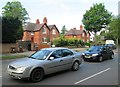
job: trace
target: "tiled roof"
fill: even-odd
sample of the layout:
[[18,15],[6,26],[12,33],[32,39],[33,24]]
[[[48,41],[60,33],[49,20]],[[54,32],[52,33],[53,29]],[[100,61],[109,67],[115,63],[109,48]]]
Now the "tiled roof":
[[81,33],[85,30],[80,30],[72,29],[68,31],[65,35],[78,35],[83,34]]
[[28,24],[23,27],[24,31],[30,31],[31,32],[40,30],[44,25],[45,25],[49,28],[48,29],[52,30],[53,26],[54,27],[57,29],[58,33],[59,31],[56,26],[57,25],[49,25],[47,26],[46,23],[38,24],[34,23],[30,23],[30,21]]
[[57,29],[56,25],[52,24],[54,25],[48,25],[49,29],[52,30],[54,26],[56,28],[59,33],[58,27]]
[[29,22],[25,27],[24,25],[24,29],[23,27],[24,31],[36,31],[40,29],[41,29],[41,28],[44,24],[45,23],[41,24],[31,23]]
[[56,25],[48,25],[48,26],[50,30]]

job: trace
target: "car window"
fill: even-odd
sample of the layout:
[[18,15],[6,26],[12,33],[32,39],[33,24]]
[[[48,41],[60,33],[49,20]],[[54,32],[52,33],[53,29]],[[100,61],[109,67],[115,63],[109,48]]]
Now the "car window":
[[58,50],[54,51],[51,55],[51,57],[58,58],[62,57],[62,51],[61,50]]
[[39,51],[38,51],[31,55],[29,58],[35,59],[42,60],[46,59],[47,57],[51,52],[52,51],[46,50],[41,50]]
[[103,47],[104,46],[93,46],[89,48],[88,51],[102,51]]
[[69,51],[71,50],[64,49],[66,50],[62,50],[62,54],[63,52],[62,57],[63,57],[71,55],[73,55],[73,52]]

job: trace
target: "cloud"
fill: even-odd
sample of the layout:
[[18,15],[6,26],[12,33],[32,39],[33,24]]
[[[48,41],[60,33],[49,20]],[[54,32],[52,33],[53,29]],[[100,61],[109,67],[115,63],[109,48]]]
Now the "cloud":
[[71,9],[66,5],[62,3],[61,2],[60,7],[61,7],[65,10],[68,11]]

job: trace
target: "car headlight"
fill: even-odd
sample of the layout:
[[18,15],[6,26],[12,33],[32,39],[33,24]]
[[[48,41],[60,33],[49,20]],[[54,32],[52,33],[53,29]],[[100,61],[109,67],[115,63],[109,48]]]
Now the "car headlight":
[[97,56],[99,54],[92,54],[92,56]]
[[23,73],[23,71],[27,68],[25,67],[18,67],[16,70],[17,73]]
[[82,53],[82,55],[85,55],[85,53]]

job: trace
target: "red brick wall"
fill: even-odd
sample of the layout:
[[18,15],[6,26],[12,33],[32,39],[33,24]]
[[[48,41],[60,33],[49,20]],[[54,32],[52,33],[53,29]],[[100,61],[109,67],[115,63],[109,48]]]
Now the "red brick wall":
[[39,40],[40,36],[40,32],[38,31],[36,32],[34,32],[34,43],[35,43],[39,44],[40,42],[40,38]]
[[[57,38],[59,35],[59,33],[56,28],[54,28],[51,30],[50,31],[50,41],[53,41],[55,39],[53,38]],[[54,29],[55,30],[55,34],[53,34],[53,30]]]
[[39,39],[37,39],[41,42],[39,44],[43,43],[42,42],[42,38],[49,38],[50,36],[49,32],[50,34],[50,32],[48,28],[46,26],[46,33],[44,35],[42,31],[43,28],[41,28],[39,32],[40,34],[39,35]]
[[25,31],[24,31],[23,35],[23,39],[22,40],[26,41],[27,40],[31,40],[31,32]]
[[65,38],[73,38],[73,36],[71,35],[65,35]]

